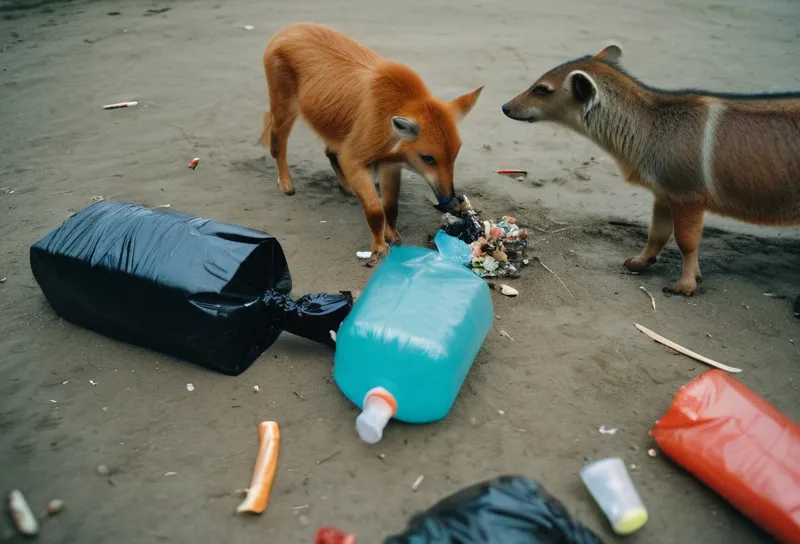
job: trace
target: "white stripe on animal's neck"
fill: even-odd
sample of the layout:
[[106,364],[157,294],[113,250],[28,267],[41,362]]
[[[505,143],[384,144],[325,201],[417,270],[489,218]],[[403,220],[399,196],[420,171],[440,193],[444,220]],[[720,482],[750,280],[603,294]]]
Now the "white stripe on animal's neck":
[[704,185],[709,194],[713,197],[715,193],[715,187],[713,173],[713,155],[716,137],[716,131],[718,122],[725,109],[724,103],[716,102],[709,102],[707,105],[707,113],[701,146],[701,163]]

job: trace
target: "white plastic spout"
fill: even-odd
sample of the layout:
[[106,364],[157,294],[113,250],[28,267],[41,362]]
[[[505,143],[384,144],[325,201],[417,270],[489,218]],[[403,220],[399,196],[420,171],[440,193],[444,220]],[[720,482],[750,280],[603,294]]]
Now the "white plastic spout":
[[365,442],[370,444],[374,444],[380,441],[385,427],[396,412],[396,401],[391,393],[382,387],[376,387],[367,392],[363,404],[363,408],[361,413],[356,420],[356,429],[360,438]]

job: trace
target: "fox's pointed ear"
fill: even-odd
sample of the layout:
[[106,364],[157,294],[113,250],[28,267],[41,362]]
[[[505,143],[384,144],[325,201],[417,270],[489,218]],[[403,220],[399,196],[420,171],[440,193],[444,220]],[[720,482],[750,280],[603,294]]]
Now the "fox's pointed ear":
[[414,141],[418,139],[420,132],[419,125],[414,121],[408,118],[399,116],[393,116],[391,120],[391,126],[395,133],[402,139]]
[[622,51],[619,45],[611,44],[595,55],[594,58],[600,60],[612,62],[618,62],[622,55]]
[[481,87],[469,93],[460,96],[448,102],[457,120],[461,120],[472,110],[483,89],[483,85]]
[[576,70],[567,75],[566,81],[567,87],[570,90],[574,99],[581,104],[587,104],[593,101],[597,98],[598,91],[596,82],[589,74],[581,70]]

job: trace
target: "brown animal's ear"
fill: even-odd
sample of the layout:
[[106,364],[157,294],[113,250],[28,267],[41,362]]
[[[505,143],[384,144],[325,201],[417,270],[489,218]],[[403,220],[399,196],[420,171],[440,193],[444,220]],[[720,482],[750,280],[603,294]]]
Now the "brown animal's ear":
[[483,85],[481,87],[469,93],[463,95],[450,101],[449,104],[457,120],[463,119],[471,110],[474,106],[483,89]]
[[395,133],[402,139],[413,141],[417,140],[420,134],[420,127],[415,121],[405,117],[397,116],[393,116],[391,120],[391,126]]
[[566,79],[567,85],[576,101],[582,104],[586,104],[596,98],[597,94],[597,85],[591,76],[587,73],[581,70],[575,70],[568,75]]
[[617,45],[612,44],[608,46],[594,56],[595,59],[606,61],[615,62],[619,60],[622,56],[622,52],[621,48]]

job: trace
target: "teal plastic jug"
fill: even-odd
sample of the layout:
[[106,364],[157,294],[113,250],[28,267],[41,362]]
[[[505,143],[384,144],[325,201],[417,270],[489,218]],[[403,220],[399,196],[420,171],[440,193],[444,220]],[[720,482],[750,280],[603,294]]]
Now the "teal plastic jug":
[[381,439],[384,427],[392,417],[408,423],[427,423],[443,419],[450,410],[469,370],[493,322],[493,305],[487,284],[467,268],[433,251],[418,247],[395,247],[377,268],[337,333],[333,375],[338,386],[347,398],[363,410],[356,420],[356,428],[362,440],[374,444]]

